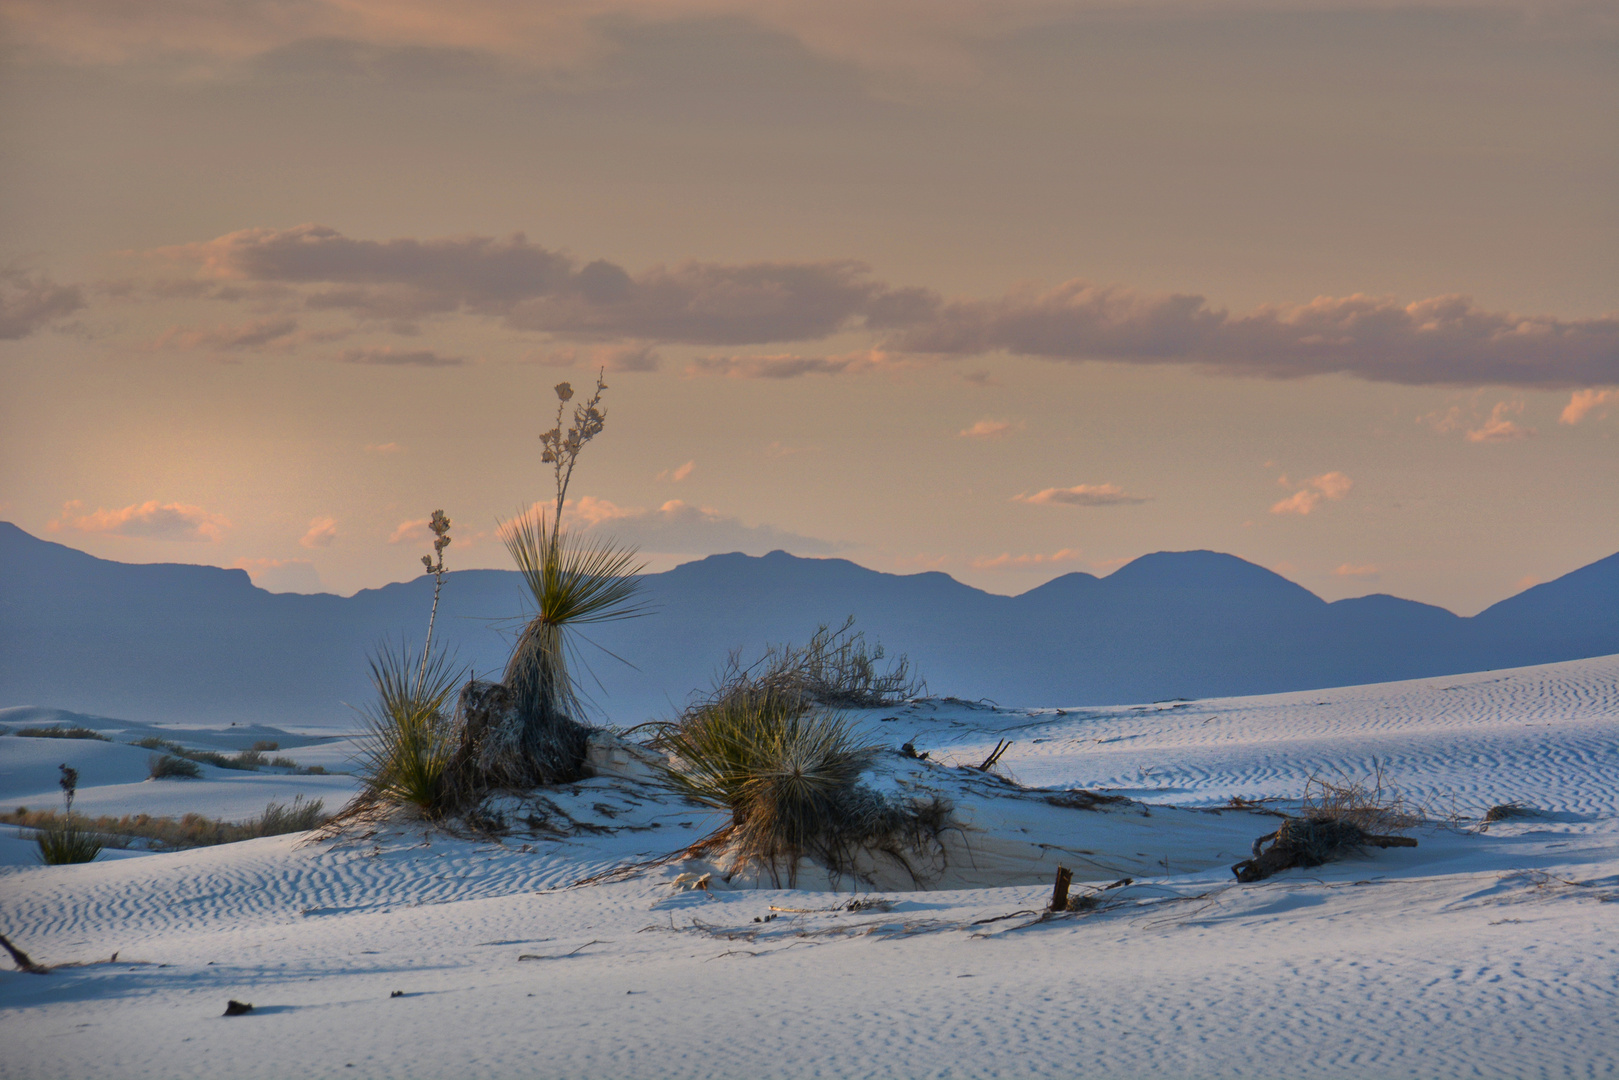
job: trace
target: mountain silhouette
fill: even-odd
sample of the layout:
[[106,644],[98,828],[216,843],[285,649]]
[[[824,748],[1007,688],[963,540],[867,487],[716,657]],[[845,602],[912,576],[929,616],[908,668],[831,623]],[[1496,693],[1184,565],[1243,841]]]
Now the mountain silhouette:
[[[1541,663],[1619,653],[1619,553],[1509,598],[1471,618],[1383,594],[1328,603],[1294,582],[1233,556],[1203,550],[1145,555],[1105,577],[1072,572],[1015,597],[985,593],[937,572],[895,576],[839,559],[804,559],[776,551],[764,556],[715,555],[644,577],[648,616],[592,628],[573,660],[579,685],[606,718],[624,725],[671,714],[707,682],[733,649],[751,660],[767,643],[802,642],[820,624],[840,625],[851,614],[869,639],[908,655],[932,692],[1017,705],[1079,706],[1310,689]],[[352,704],[368,701],[366,654],[384,640],[420,642],[432,596],[431,577],[341,596],[265,593],[241,570],[174,564],[125,564],[96,558],[0,522],[0,629],[0,705],[45,705],[150,722],[352,726]],[[520,578],[512,571],[462,570],[446,576],[437,631],[469,669],[498,677],[526,607]]]

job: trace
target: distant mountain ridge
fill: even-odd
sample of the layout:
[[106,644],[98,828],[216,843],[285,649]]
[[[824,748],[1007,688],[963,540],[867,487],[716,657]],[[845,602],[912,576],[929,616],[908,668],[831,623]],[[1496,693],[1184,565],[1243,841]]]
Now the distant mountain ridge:
[[[801,559],[779,551],[763,556],[715,555],[645,578],[648,617],[595,628],[581,658],[602,684],[582,683],[610,719],[629,724],[674,711],[736,647],[753,656],[768,642],[801,641],[820,623],[837,624],[852,613],[867,636],[908,655],[934,692],[1022,705],[1077,706],[1309,689],[1542,663],[1619,653],[1619,553],[1509,598],[1468,619],[1431,606],[1380,594],[1328,603],[1292,581],[1233,556],[1204,551],[1147,554],[1103,578],[1072,572],[1015,597],[985,593],[941,573],[885,574],[839,559]],[[351,725],[350,704],[368,699],[365,656],[384,636],[420,641],[431,597],[430,577],[361,592],[352,597],[266,593],[242,571],[174,564],[125,564],[99,559],[0,522],[0,705],[46,705],[149,722]],[[524,604],[519,578],[511,571],[452,571],[445,584],[438,629],[474,670],[499,673]]]

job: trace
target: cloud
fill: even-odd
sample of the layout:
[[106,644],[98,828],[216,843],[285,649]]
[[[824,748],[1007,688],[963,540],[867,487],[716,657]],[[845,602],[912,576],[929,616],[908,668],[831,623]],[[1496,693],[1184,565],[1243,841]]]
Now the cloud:
[[682,482],[694,471],[695,463],[693,459],[672,470],[661,470],[655,479],[662,480],[669,480],[675,482]]
[[[587,263],[529,242],[521,233],[502,240],[487,237],[369,240],[350,238],[328,227],[310,224],[289,229],[247,228],[206,242],[162,249],[151,254],[197,270],[201,282],[266,283],[294,286],[306,307],[325,310],[341,309],[365,318],[406,319],[459,312],[498,317],[512,327],[566,336],[725,345],[818,339],[858,324],[881,330],[923,317],[937,302],[931,293],[920,289],[892,289],[868,278],[866,265],[852,260],[723,264],[688,261],[671,266],[658,265],[635,275],[604,259]],[[649,346],[626,347],[617,361],[620,370],[649,370],[657,361]]]
[[1476,443],[1516,441],[1537,435],[1536,429],[1525,427],[1507,418],[1507,414],[1521,414],[1524,407],[1523,402],[1497,402],[1492,409],[1490,416],[1479,428],[1468,431],[1465,437],[1467,441]]
[[975,569],[1026,569],[1079,560],[1081,555],[1079,550],[1066,548],[1050,554],[1041,553],[1013,555],[1005,553],[992,557],[980,557],[972,559],[970,565]]
[[544,350],[534,356],[535,362],[551,366],[568,367],[582,366],[598,370],[604,368],[609,371],[638,373],[656,371],[661,367],[661,358],[652,346],[645,344],[632,344],[620,343],[589,348],[563,347]]
[[237,351],[260,350],[275,347],[287,347],[294,344],[299,327],[297,320],[289,317],[277,317],[253,320],[237,325],[221,325],[210,328],[192,328],[172,327],[159,336],[152,344],[152,348],[172,348],[192,350]]
[[344,363],[371,365],[435,367],[460,366],[466,362],[461,358],[443,355],[430,349],[414,350],[397,350],[390,346],[345,349],[337,358]]
[[576,502],[570,500],[564,517],[585,522],[589,528],[605,533],[644,552],[668,554],[706,554],[735,551],[757,556],[779,549],[803,555],[825,555],[842,549],[843,545],[782,530],[770,525],[751,526],[709,508],[694,506],[679,500],[669,500],[655,510],[622,507],[587,495]]
[[[1341,472],[1334,471],[1310,479],[1301,488],[1288,498],[1271,505],[1270,513],[1308,515],[1324,500],[1341,500],[1353,486],[1353,481]],[[1287,486],[1288,482],[1284,475],[1279,482]]]
[[[460,314],[496,319],[509,327],[570,339],[615,342],[605,360],[617,370],[653,370],[657,343],[728,346],[814,341],[847,331],[873,334],[875,348],[822,357],[791,352],[712,356],[692,362],[687,373],[782,379],[811,374],[857,374],[877,367],[1003,352],[1052,360],[1194,365],[1216,375],[1291,378],[1333,373],[1407,385],[1506,385],[1555,389],[1619,385],[1619,315],[1575,320],[1483,310],[1463,295],[1446,295],[1410,302],[1361,294],[1262,305],[1244,314],[1213,308],[1202,295],[1152,293],[1075,279],[1046,290],[1024,285],[992,298],[945,300],[929,289],[885,284],[858,261],[679,262],[633,273],[603,258],[588,262],[532,243],[524,236],[365,240],[314,223],[289,229],[252,228],[150,253],[197,275],[164,287],[238,298],[244,289],[281,289],[283,307],[333,311],[408,328],[424,317]],[[585,354],[562,345],[541,354],[545,362],[578,363]]]
[[15,266],[0,270],[0,340],[20,340],[81,309],[85,303],[79,286],[57,284],[45,276]]
[[313,563],[307,560],[293,559],[243,558],[236,561],[233,566],[247,571],[255,586],[268,592],[287,593],[316,593],[324,591],[324,586]]
[[[1576,425],[1597,408],[1611,404],[1619,403],[1619,390],[1582,389],[1574,392],[1569,402],[1561,412],[1558,422],[1569,425]],[[1597,414],[1599,418],[1605,418],[1607,414],[1606,409]]]
[[308,530],[298,543],[305,548],[321,548],[330,547],[338,534],[335,519],[328,517],[319,517],[311,520]]
[[407,520],[400,523],[392,532],[387,542],[391,545],[396,545],[409,542],[429,540],[433,537],[429,528],[429,518]]
[[1119,487],[1109,482],[1097,485],[1081,484],[1067,488],[1047,488],[1031,495],[1021,494],[1014,496],[1012,500],[1033,504],[1056,504],[1091,507],[1096,506],[1129,505],[1144,503],[1149,498],[1129,494]]
[[387,455],[401,453],[404,449],[402,445],[396,442],[390,442],[375,444],[366,444],[364,448],[366,452]]
[[885,365],[894,365],[891,356],[879,350],[861,350],[836,356],[812,357],[789,354],[742,356],[713,356],[694,360],[685,371],[688,376],[710,375],[737,378],[790,379],[812,374],[835,375],[861,374]]
[[958,437],[977,439],[999,439],[1014,429],[1015,425],[1011,422],[982,419],[957,433]]
[[1215,374],[1291,378],[1338,373],[1375,381],[1415,385],[1501,384],[1544,387],[1619,384],[1619,317],[1572,320],[1482,311],[1464,296],[1443,296],[1411,303],[1357,294],[1344,298],[1321,297],[1304,304],[1269,304],[1242,316],[1211,308],[1201,295],[1151,294],[1074,279],[1045,292],[1026,286],[995,300],[962,300],[943,305],[933,317],[890,336],[884,346],[896,350],[948,355],[977,355],[998,350],[1056,360],[1107,360],[1144,364],[1195,364]]
[[177,503],[160,503],[154,500],[116,510],[100,509],[84,514],[85,504],[77,500],[65,503],[60,517],[46,524],[51,532],[72,531],[86,533],[102,533],[134,538],[192,542],[218,542],[232,525],[228,519],[195,506]]
[[1356,564],[1344,563],[1335,568],[1331,572],[1334,576],[1350,578],[1375,579],[1381,574],[1378,566],[1367,564]]

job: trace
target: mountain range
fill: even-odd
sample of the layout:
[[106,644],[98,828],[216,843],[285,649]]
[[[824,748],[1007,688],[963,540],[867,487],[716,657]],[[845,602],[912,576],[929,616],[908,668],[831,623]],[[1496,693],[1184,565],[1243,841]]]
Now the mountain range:
[[[937,572],[895,576],[839,559],[805,559],[777,551],[764,556],[716,555],[644,577],[646,616],[592,628],[575,662],[583,689],[606,718],[624,725],[671,714],[737,649],[751,659],[768,643],[802,642],[821,624],[839,625],[851,614],[869,639],[908,656],[933,693],[1026,706],[1080,706],[1312,689],[1527,665],[1619,653],[1619,553],[1513,596],[1471,617],[1382,594],[1328,603],[1294,582],[1233,556],[1206,551],[1161,552],[1136,559],[1105,577],[1072,572],[1015,597],[986,593]],[[103,560],[0,522],[0,705],[43,705],[155,723],[353,726],[351,707],[369,699],[366,656],[384,640],[420,642],[434,586],[429,576],[345,596],[265,593],[241,570],[178,564],[127,564]],[[498,677],[525,609],[521,581],[513,571],[461,570],[446,575],[436,631],[472,671]]]

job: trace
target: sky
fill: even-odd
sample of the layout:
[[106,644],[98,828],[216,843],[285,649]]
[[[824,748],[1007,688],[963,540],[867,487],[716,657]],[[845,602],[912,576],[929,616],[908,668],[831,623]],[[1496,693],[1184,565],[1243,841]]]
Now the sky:
[[0,0],[0,519],[107,559],[239,566],[270,590],[352,592],[418,574],[433,509],[453,520],[449,568],[507,566],[498,523],[555,494],[538,436],[555,422],[555,384],[605,382],[606,429],[582,454],[568,496],[571,522],[637,545],[653,571],[723,550],[843,557],[885,572],[937,571],[1010,595],[1072,570],[1102,574],[1153,550],[1215,549],[1265,565],[1329,599],[1386,592],[1468,613],[1619,550],[1619,21],[1606,2],[1106,0],[461,0]]

